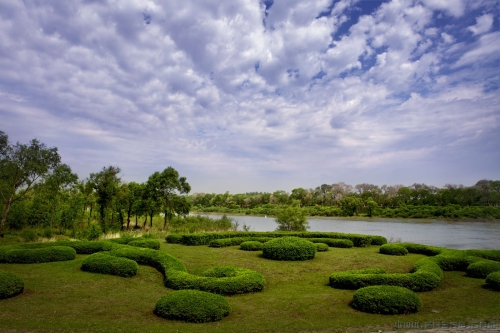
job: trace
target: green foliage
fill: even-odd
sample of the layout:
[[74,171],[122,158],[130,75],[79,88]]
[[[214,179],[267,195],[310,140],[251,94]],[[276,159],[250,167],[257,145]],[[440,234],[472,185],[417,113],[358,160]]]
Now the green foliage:
[[89,228],[87,228],[84,232],[86,238],[91,241],[99,238],[103,231],[101,227],[97,224],[91,224]]
[[128,245],[133,246],[144,248],[150,248],[155,250],[159,250],[160,248],[160,243],[158,240],[154,239],[147,239],[142,238],[144,239],[136,239],[129,242]]
[[174,244],[180,244],[182,239],[182,234],[169,234],[165,239],[167,243]]
[[67,242],[45,243],[48,245],[54,245],[67,246],[75,249],[77,254],[90,254],[103,251],[111,251],[113,247],[113,243],[106,241],[65,241]]
[[101,252],[92,254],[86,257],[82,263],[81,269],[84,271],[104,274],[115,275],[123,277],[128,277],[135,276],[137,272],[138,268],[138,264],[134,261],[126,258],[113,256],[105,252]]
[[314,243],[322,243],[326,244],[330,247],[341,248],[352,248],[354,245],[352,241],[348,239],[342,239],[322,238],[308,238],[306,239]]
[[38,237],[37,233],[34,230],[30,229],[24,229],[26,230],[22,230],[20,234],[21,238],[26,242],[31,242],[35,241]]
[[263,256],[268,259],[279,260],[288,260],[293,261],[314,259],[316,252],[316,248],[313,243],[301,238],[297,237],[283,237],[275,239],[268,242],[264,243],[263,248]]
[[329,245],[324,243],[314,243],[314,244],[316,247],[316,251],[319,252],[324,252],[328,251]]
[[52,246],[44,248],[26,249],[16,248],[0,252],[0,262],[8,263],[29,264],[71,260],[75,259],[76,255],[76,251],[72,248],[65,246]]
[[281,210],[277,213],[275,221],[278,225],[277,231],[306,231],[308,227],[308,224],[305,212],[299,207],[294,206],[290,206]]
[[363,206],[363,201],[359,198],[349,195],[351,196],[346,196],[339,200],[339,204],[344,215],[351,216],[355,215]]
[[406,288],[394,286],[369,286],[356,291],[353,296],[353,302],[352,304],[354,308],[364,312],[379,314],[406,314],[418,312],[422,306],[422,302],[416,293]]
[[399,246],[403,246],[407,249],[409,253],[421,254],[429,256],[434,256],[440,254],[443,250],[440,248],[426,245],[410,243],[398,243]]
[[404,247],[396,244],[385,244],[380,247],[379,251],[383,254],[401,256],[406,255],[410,252]]
[[486,278],[490,273],[499,272],[500,272],[500,262],[494,261],[492,261],[484,259],[473,263],[468,266],[466,270],[468,276],[478,278]]
[[240,244],[240,248],[241,250],[250,251],[261,251],[263,247],[262,243],[258,241],[246,241]]
[[382,236],[372,236],[371,245],[383,245],[388,243],[386,242],[388,242],[386,238]]
[[156,315],[167,319],[178,320],[189,322],[199,323],[219,321],[230,313],[231,309],[229,304],[225,298],[219,295],[201,291],[193,290],[181,290],[172,292],[161,297],[156,304],[154,311]]
[[473,256],[496,261],[500,261],[500,250],[465,250],[466,254],[470,256]]
[[22,279],[15,274],[11,272],[3,270],[0,270],[0,300],[8,298],[13,297],[20,294],[24,291],[24,283]]
[[486,285],[490,288],[497,291],[500,291],[500,272],[495,272],[488,274],[486,278]]

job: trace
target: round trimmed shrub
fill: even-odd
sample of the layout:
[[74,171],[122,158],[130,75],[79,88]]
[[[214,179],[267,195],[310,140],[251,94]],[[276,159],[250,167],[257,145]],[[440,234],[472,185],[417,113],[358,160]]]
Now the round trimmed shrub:
[[126,258],[113,256],[107,253],[100,252],[88,256],[82,263],[81,269],[88,272],[104,274],[115,275],[123,277],[129,277],[137,275],[138,265],[135,261]]
[[490,274],[491,273],[500,271],[500,262],[493,261],[487,260],[480,260],[482,261],[478,261],[471,264],[467,267],[467,275],[473,277],[480,278],[484,278]]
[[408,250],[404,247],[396,244],[385,244],[380,247],[379,252],[383,254],[401,256],[407,255],[408,254]]
[[382,245],[387,244],[387,239],[385,237],[381,236],[371,236],[372,240],[371,241],[371,245]]
[[499,291],[500,291],[500,272],[493,272],[495,273],[490,273],[486,278],[486,282],[487,286],[494,290]]
[[154,311],[156,315],[164,318],[189,322],[199,323],[219,321],[229,314],[231,310],[230,306],[226,299],[222,296],[206,292],[195,290],[178,290],[162,296],[156,304]]
[[316,247],[317,252],[323,252],[328,251],[329,247],[327,244],[323,243],[314,243],[314,244]]
[[142,239],[133,240],[127,243],[127,245],[144,248],[148,248],[156,250],[160,250],[160,242],[156,239],[144,238],[140,238]]
[[418,312],[422,306],[422,302],[416,293],[404,287],[382,285],[378,286],[371,286],[362,288],[356,291],[353,296],[353,302],[352,304],[355,309],[365,312],[379,314],[406,314]]
[[76,252],[73,248],[65,246],[52,246],[48,247],[29,249],[15,248],[11,250],[5,251],[2,255],[1,262],[24,264],[41,263],[58,261],[62,261],[73,260],[76,256]]
[[296,237],[282,237],[264,243],[263,248],[263,256],[266,258],[276,260],[287,260],[291,261],[306,260],[313,259],[316,253],[316,249],[315,245],[311,242],[307,240]]
[[250,251],[261,251],[263,247],[263,245],[261,242],[257,241],[247,241],[240,244],[240,248],[241,250]]
[[13,297],[20,294],[24,291],[24,283],[22,279],[13,273],[8,271],[0,270],[0,299],[4,299],[8,298]]
[[355,245],[354,244],[351,240],[347,239],[343,239],[323,238],[309,238],[311,239],[306,239],[314,243],[324,243],[328,245],[329,247],[344,248],[351,248]]

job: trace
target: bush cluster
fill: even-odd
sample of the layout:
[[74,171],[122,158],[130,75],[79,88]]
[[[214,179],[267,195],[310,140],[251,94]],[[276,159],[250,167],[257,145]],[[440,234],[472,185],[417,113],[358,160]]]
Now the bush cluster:
[[386,237],[380,236],[372,236],[371,245],[383,245],[388,243]]
[[407,249],[405,247],[395,244],[385,244],[380,247],[379,252],[383,254],[401,256],[407,255],[409,253]]
[[497,291],[500,291],[500,272],[494,272],[487,275],[486,280],[486,285],[490,288]]
[[181,290],[172,292],[161,297],[155,306],[154,313],[159,316],[167,319],[178,320],[189,322],[199,323],[219,321],[229,314],[231,310],[230,306],[226,299],[222,296],[206,292],[195,290]]
[[500,272],[500,262],[483,259],[479,261],[472,263],[466,268],[467,274],[469,276],[477,278],[486,278],[490,273],[499,272]]
[[250,251],[261,251],[263,247],[263,245],[261,242],[257,241],[246,241],[240,244],[240,248],[241,250]]
[[381,286],[371,286],[359,289],[353,294],[353,302],[352,304],[354,308],[364,312],[379,314],[406,314],[418,312],[422,306],[422,302],[416,293],[406,288],[395,286],[389,286],[383,285]]
[[[111,251],[114,245],[114,244],[108,241],[67,241],[63,242],[56,242],[51,245],[58,245],[71,247],[75,250],[77,254],[91,254],[104,251]],[[45,244],[51,244],[50,242]]]
[[263,256],[268,259],[279,260],[288,260],[293,261],[314,259],[316,252],[316,248],[313,243],[307,240],[296,237],[282,237],[280,238],[274,239],[268,242],[264,243],[263,248]]
[[169,234],[165,239],[167,243],[174,244],[181,244],[182,238],[182,234]]
[[20,294],[24,291],[24,283],[22,279],[13,273],[8,271],[0,270],[0,299],[4,299],[8,298],[13,297]]
[[135,261],[122,257],[118,257],[111,255],[107,252],[98,253],[92,254],[86,257],[82,263],[81,269],[84,271],[104,274],[115,275],[123,277],[129,277],[137,275],[138,265]]
[[306,239],[314,243],[322,243],[326,244],[330,247],[343,248],[352,248],[354,245],[352,241],[348,239],[342,239],[322,238],[308,238]]
[[440,254],[443,250],[440,248],[426,245],[410,243],[398,243],[398,245],[405,247],[408,251],[410,253],[421,254],[429,256],[434,256]]
[[328,251],[329,247],[328,244],[322,243],[314,243],[314,244],[316,247],[316,251],[319,252],[324,252]]
[[34,249],[24,248],[12,248],[5,250],[0,253],[0,262],[5,263],[30,264],[35,263],[41,263],[59,261],[73,260],[76,256],[76,252],[73,248],[65,246],[49,246],[51,247],[32,248]]
[[148,248],[156,250],[160,250],[160,242],[156,239],[144,238],[140,238],[142,239],[136,239],[131,241],[127,243],[127,245],[144,248]]

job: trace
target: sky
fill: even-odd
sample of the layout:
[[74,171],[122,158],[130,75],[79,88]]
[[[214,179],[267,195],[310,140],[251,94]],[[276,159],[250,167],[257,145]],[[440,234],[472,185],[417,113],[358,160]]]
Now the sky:
[[387,1],[358,0],[231,0],[76,0],[72,1],[0,0],[0,129],[9,135],[10,142],[26,143],[35,138],[51,147],[57,147],[63,161],[83,179],[109,165],[121,167],[122,181],[145,182],[152,173],[172,166],[190,183],[193,193],[237,193],[308,188],[335,183],[388,185],[422,183],[441,187],[448,183],[470,186],[482,179],[500,180],[500,9],[498,0],[398,0]]

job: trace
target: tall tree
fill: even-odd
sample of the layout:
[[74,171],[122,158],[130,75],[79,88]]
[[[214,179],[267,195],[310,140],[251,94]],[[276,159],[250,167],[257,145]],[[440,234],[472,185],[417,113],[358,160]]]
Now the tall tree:
[[0,197],[1,203],[5,206],[0,226],[0,237],[4,238],[5,228],[5,224],[12,203],[25,196],[33,187],[37,182],[43,179],[51,173],[60,163],[60,157],[56,147],[48,148],[45,144],[41,143],[36,139],[33,139],[28,145],[17,142],[14,146],[9,144],[8,137],[3,131],[0,131]]
[[110,206],[117,192],[121,182],[121,179],[117,176],[121,172],[120,168],[112,166],[104,167],[99,173],[92,173],[89,178],[89,182],[91,182],[94,189],[95,189],[97,196],[97,202],[99,206],[100,211],[101,225],[103,231],[106,232],[106,211]]
[[164,217],[164,228],[166,227],[169,217],[172,217],[175,211],[175,200],[172,199],[177,195],[187,194],[190,192],[191,188],[187,182],[185,177],[180,177],[178,172],[173,167],[169,167],[160,172],[154,172],[149,178],[147,182],[147,186],[150,193],[155,197],[162,201]]

